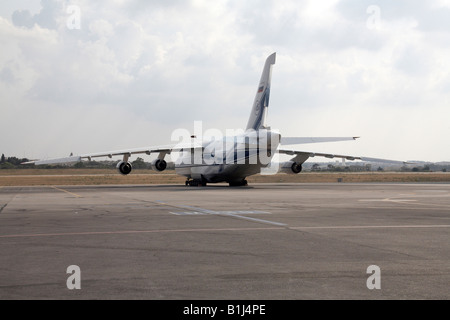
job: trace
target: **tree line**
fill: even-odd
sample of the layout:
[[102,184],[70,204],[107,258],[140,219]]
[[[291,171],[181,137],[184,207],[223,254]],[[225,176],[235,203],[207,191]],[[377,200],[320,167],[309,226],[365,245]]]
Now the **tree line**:
[[[2,153],[0,160],[0,169],[10,169],[19,168],[21,165],[21,163],[29,161],[27,158],[19,158],[12,156],[14,157],[5,157],[4,153],[3,155]],[[24,167],[23,164],[22,167]]]
[[[22,163],[30,161],[28,158],[20,158],[13,156],[7,157],[2,153],[0,160],[0,169],[27,169],[31,168],[42,169],[56,169],[67,168],[67,165],[46,165],[34,166],[33,164],[27,165],[23,165]],[[106,169],[115,168],[118,161],[83,161],[70,166],[74,168],[87,168]],[[143,158],[138,157],[137,159],[131,162],[134,169],[148,169],[151,167],[151,163],[145,162]]]

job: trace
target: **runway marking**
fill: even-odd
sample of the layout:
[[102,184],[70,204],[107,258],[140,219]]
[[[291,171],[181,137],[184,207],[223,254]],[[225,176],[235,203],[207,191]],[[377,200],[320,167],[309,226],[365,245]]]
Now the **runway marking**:
[[[189,209],[192,211],[178,212],[170,212],[171,214],[180,215],[186,215],[189,213],[192,215],[209,215],[207,214],[213,215],[228,216],[248,220],[260,223],[262,223],[281,226],[285,226],[287,224],[260,219],[249,217],[243,216],[235,214],[243,211],[215,211],[191,206],[183,205],[174,205],[161,201],[152,201],[152,202],[160,204],[171,207],[182,209]],[[271,214],[268,212],[263,212],[266,214]],[[257,211],[251,211],[255,213]]]
[[242,216],[235,214],[225,214],[215,213],[218,215],[235,217],[238,218],[248,220],[262,223],[275,225],[282,226],[286,226],[286,224],[260,219],[250,217]]
[[313,227],[315,226],[307,227],[289,227],[289,229],[301,230],[304,229],[363,229],[396,228],[450,228],[450,225],[380,225],[378,226],[321,226]]
[[364,202],[392,202],[396,203],[411,202],[415,202],[418,200],[412,199],[398,199],[387,198],[383,199],[361,199],[357,201]]
[[247,231],[270,230],[285,230],[285,228],[279,227],[261,227],[259,228],[215,228],[193,229],[177,229],[155,230],[144,230],[114,231],[84,232],[62,233],[33,234],[26,234],[4,235],[0,235],[0,238],[15,238],[38,237],[61,236],[96,235],[128,234],[156,233],[166,233],[189,232],[210,232],[233,231]]
[[261,211],[216,211],[195,207],[184,205],[179,205],[178,208],[186,208],[194,211],[182,212],[169,212],[176,215],[197,214],[205,214],[235,217],[238,218],[257,222],[262,223],[276,225],[280,226],[284,226],[287,224],[260,219],[250,217],[242,216],[241,214],[255,213],[259,213],[270,214],[269,212]]
[[[415,206],[426,206],[428,207],[433,206],[431,207],[446,208],[450,206],[447,204],[424,203],[418,202],[418,200],[414,199],[401,199],[389,198],[386,198],[382,199],[360,199],[357,201],[362,202],[386,202],[402,204],[412,204]],[[417,195],[413,197],[419,197]]]
[[224,214],[222,215],[229,214],[237,214],[241,215],[256,214],[271,214],[270,212],[254,210],[241,210],[237,211],[216,211],[215,213],[205,212],[194,211],[176,212],[170,212],[171,214],[178,215],[198,215],[217,214]]
[[236,231],[251,231],[274,230],[312,230],[343,229],[378,229],[385,228],[389,229],[402,228],[450,228],[450,225],[399,225],[395,226],[389,225],[382,225],[378,226],[321,226],[299,227],[272,227],[238,228],[211,228],[189,229],[177,229],[155,230],[144,230],[104,231],[82,232],[60,233],[32,234],[22,234],[0,235],[0,238],[16,238],[39,237],[64,236],[74,236],[97,235],[131,234],[160,233],[198,232],[213,232]]
[[68,191],[60,188],[54,187],[56,186],[50,186],[54,189],[67,193],[74,196],[78,198],[81,198],[82,196]]

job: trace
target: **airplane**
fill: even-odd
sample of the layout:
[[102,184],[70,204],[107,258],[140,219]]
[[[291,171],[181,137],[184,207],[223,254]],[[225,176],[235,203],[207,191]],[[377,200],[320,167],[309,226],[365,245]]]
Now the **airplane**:
[[[297,174],[302,171],[302,164],[311,157],[339,158],[349,160],[360,160],[368,162],[406,164],[408,162],[367,157],[331,154],[292,150],[283,148],[282,145],[292,145],[312,143],[345,141],[354,140],[360,137],[282,137],[280,133],[270,128],[266,122],[266,118],[269,105],[272,69],[276,59],[276,52],[267,57],[257,88],[252,107],[245,131],[231,136],[220,137],[214,137],[198,140],[196,136],[189,136],[190,140],[171,145],[120,150],[71,156],[64,158],[28,161],[22,164],[48,165],[57,164],[73,164],[87,158],[90,162],[93,158],[104,157],[122,156],[122,160],[118,162],[116,167],[120,174],[127,175],[132,172],[132,166],[128,159],[133,155],[142,154],[158,154],[157,158],[151,162],[151,170],[163,171],[167,168],[173,166],[176,173],[186,177],[186,186],[205,186],[209,183],[225,182],[232,186],[244,186],[248,184],[246,178],[257,173],[276,173]],[[273,162],[274,154],[281,154],[294,156],[288,161],[280,162]],[[175,153],[181,154],[175,161],[169,163],[165,160],[166,156]]]

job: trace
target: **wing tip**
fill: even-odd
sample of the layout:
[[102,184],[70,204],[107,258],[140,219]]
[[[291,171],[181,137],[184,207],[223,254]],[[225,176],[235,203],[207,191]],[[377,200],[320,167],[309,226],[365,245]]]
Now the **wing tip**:
[[39,161],[37,160],[31,160],[29,161],[28,161],[20,163],[20,165],[24,165],[35,164],[36,161]]

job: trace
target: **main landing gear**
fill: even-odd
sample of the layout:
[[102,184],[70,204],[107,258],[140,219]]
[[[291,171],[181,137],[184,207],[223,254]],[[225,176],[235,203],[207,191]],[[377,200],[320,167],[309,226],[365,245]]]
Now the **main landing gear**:
[[244,180],[229,182],[229,186],[247,186],[248,184],[247,180],[243,179]]
[[[199,180],[195,179],[188,178],[185,183],[186,186],[206,186],[207,184],[207,183],[206,179]],[[247,186],[248,184],[247,180],[243,179],[243,180],[229,182],[229,186],[233,187],[240,186]]]
[[188,178],[185,183],[186,186],[206,186],[207,184],[206,180],[202,179],[204,180],[198,180],[190,179]]

